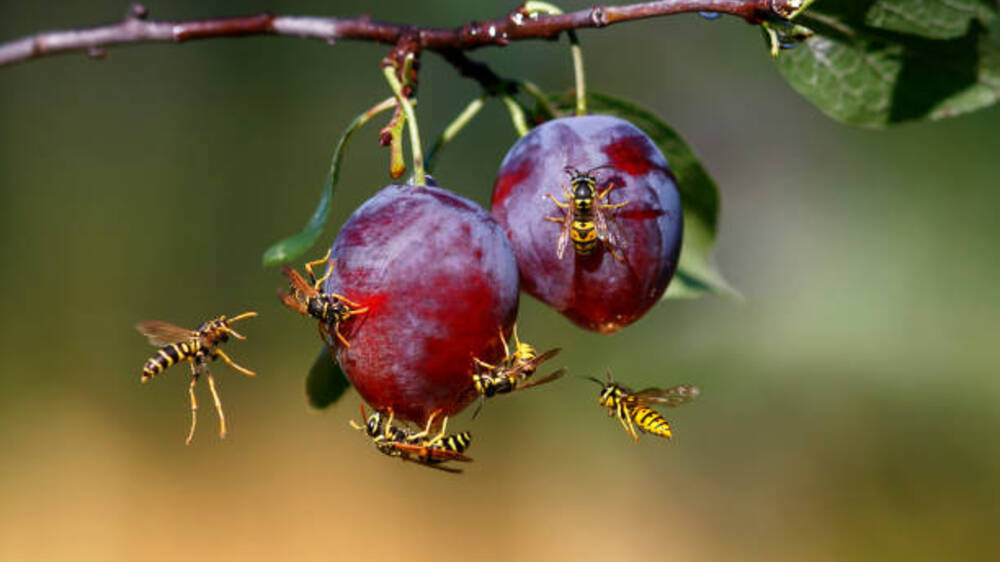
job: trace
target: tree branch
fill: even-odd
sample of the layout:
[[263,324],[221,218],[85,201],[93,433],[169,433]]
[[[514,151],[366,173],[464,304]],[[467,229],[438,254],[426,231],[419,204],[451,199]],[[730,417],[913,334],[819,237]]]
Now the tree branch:
[[531,39],[553,39],[563,32],[576,29],[603,27],[614,23],[695,11],[717,12],[739,16],[754,24],[770,17],[788,18],[804,0],[662,0],[619,6],[596,6],[590,9],[558,15],[527,15],[519,8],[505,17],[481,22],[471,22],[458,28],[444,29],[425,28],[376,21],[367,16],[353,19],[339,18],[280,16],[265,14],[241,17],[180,21],[146,21],[146,9],[137,3],[121,23],[91,28],[43,32],[0,44],[0,67],[50,55],[72,52],[87,52],[94,55],[102,54],[105,47],[146,42],[182,42],[187,40],[256,35],[275,35],[324,40],[331,43],[341,40],[360,40],[395,45],[404,35],[414,34],[421,49],[434,51],[469,50],[487,46],[503,46],[512,41]]

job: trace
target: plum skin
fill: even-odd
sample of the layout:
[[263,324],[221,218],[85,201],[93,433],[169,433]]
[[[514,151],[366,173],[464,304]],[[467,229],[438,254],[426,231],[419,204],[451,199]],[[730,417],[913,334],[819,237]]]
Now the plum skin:
[[397,418],[423,425],[434,410],[447,417],[462,410],[477,397],[473,383],[473,357],[499,359],[502,354],[498,330],[509,333],[517,314],[519,292],[516,260],[502,229],[482,207],[451,192],[434,186],[388,185],[356,210],[342,228],[332,247],[333,272],[324,285],[325,292],[339,293],[370,310],[351,319],[342,329],[352,347],[337,346],[337,360],[364,400],[379,411],[391,410]]
[[[582,328],[609,334],[637,320],[659,301],[676,269],[682,241],[682,212],[675,179],[664,156],[648,136],[629,122],[612,116],[596,115],[554,119],[531,130],[509,150],[498,171],[492,199],[492,213],[507,233],[517,258],[522,289],[551,306]],[[593,172],[599,192],[615,184],[604,203],[630,202],[625,208],[607,211],[624,235],[628,246],[621,250],[624,260],[618,262],[601,241],[591,256],[578,256],[570,247],[561,261],[555,252],[562,224],[545,220],[545,216],[562,217],[564,212],[545,196],[550,193],[560,201],[567,200],[561,185],[569,187],[567,165],[583,172],[599,166],[610,166]]]

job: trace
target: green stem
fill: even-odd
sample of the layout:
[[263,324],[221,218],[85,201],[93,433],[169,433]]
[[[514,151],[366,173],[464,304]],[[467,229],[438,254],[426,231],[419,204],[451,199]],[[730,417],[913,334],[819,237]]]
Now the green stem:
[[[587,114],[585,77],[582,50],[577,36],[574,30],[568,30],[567,34],[571,45],[571,54],[573,62],[575,81],[576,103],[576,115],[581,116]],[[558,15],[563,14],[562,10],[556,6],[547,2],[535,1],[529,1],[524,4],[523,11],[530,15],[535,14]]]
[[519,136],[522,137],[526,135],[530,128],[527,123],[526,117],[523,109],[517,101],[511,95],[502,95],[502,99],[506,106],[510,114],[514,126]]
[[[393,66],[389,65],[382,68],[385,76],[399,104],[402,108],[407,120],[407,126],[410,136],[415,185],[422,186],[426,185],[426,176],[423,156],[418,127],[414,111],[411,103],[403,94],[403,86],[396,74],[396,70]],[[411,54],[406,57],[403,70],[404,78],[408,73],[408,69],[412,66],[413,55]]]
[[523,80],[518,82],[519,88],[530,95],[536,102],[549,119],[554,118],[559,114],[548,98],[537,85],[529,81]]
[[571,30],[567,33],[571,44],[571,52],[574,68],[576,99],[576,115],[582,116],[587,114],[586,99],[586,89],[582,49],[580,45],[575,31]]
[[425,160],[425,167],[428,171],[433,169],[433,165],[440,150],[449,142],[477,115],[484,105],[487,96],[484,95],[476,99],[472,100],[460,114],[447,126],[431,148],[428,153]]

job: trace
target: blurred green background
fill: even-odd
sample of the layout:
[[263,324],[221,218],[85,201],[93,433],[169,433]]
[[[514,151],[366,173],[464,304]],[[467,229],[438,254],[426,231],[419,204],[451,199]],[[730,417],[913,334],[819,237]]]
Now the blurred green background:
[[[334,142],[353,115],[388,94],[377,65],[386,47],[265,37],[115,49],[101,62],[74,55],[0,69],[0,436],[0,560],[180,560],[462,559],[475,554],[495,559],[856,560],[996,560],[1000,555],[1000,408],[1000,290],[999,108],[956,119],[875,132],[844,127],[825,118],[781,81],[756,29],[730,17],[713,23],[691,15],[582,32],[590,88],[647,104],[689,139],[723,190],[718,262],[747,302],[716,298],[666,303],[617,336],[586,334],[527,296],[521,301],[520,332],[542,348],[565,347],[558,361],[574,374],[601,376],[606,366],[633,386],[695,383],[704,391],[698,403],[668,413],[677,435],[671,444],[648,437],[637,445],[596,404],[596,386],[574,378],[490,403],[478,420],[459,416],[451,427],[474,432],[473,463],[459,478],[386,459],[346,424],[359,413],[354,391],[323,414],[307,410],[303,379],[320,343],[312,324],[282,308],[274,294],[281,275],[259,267],[263,249],[301,226],[315,205]],[[249,340],[228,345],[231,357],[261,373],[255,381],[220,366],[215,369],[232,430],[222,443],[204,386],[200,428],[191,447],[182,444],[188,423],[186,367],[177,368],[141,387],[140,367],[152,349],[131,326],[140,319],[161,319],[192,327],[208,316],[250,309],[262,314],[242,327]],[[219,1],[148,2],[154,18],[184,18],[257,12],[350,16],[368,12],[378,18],[444,27],[505,13],[514,3],[431,0],[420,2]],[[486,204],[497,165],[515,136],[501,105],[493,102],[441,158],[436,175],[441,184]],[[62,2],[0,2],[0,38],[118,19],[128,6],[122,1]],[[568,88],[572,79],[566,43],[526,42],[474,53],[504,75],[530,78],[548,89]],[[387,153],[374,144],[378,126],[369,126],[350,148],[332,215],[335,226],[386,181]],[[478,88],[433,56],[424,56],[419,111],[426,145]]]

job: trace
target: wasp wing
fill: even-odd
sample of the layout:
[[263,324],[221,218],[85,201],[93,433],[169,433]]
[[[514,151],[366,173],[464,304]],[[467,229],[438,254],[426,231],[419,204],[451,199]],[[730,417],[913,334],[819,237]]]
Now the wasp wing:
[[472,462],[473,459],[455,451],[413,443],[393,442],[392,447],[405,455],[412,455],[425,464],[433,464],[451,461]]
[[184,341],[189,340],[197,336],[198,332],[179,327],[170,323],[159,321],[138,322],[135,327],[138,331],[148,338],[149,342],[155,346],[163,346]]
[[656,404],[668,407],[675,407],[692,401],[696,399],[700,393],[698,387],[691,385],[680,385],[666,388],[647,388],[630,395],[631,399],[636,402],[646,404]]
[[570,234],[574,217],[573,207],[572,203],[568,208],[564,210],[564,218],[559,236],[557,242],[557,259],[562,260],[565,255],[570,239]]
[[514,367],[501,373],[504,376],[516,376],[527,370],[533,371],[537,366],[553,357],[561,352],[561,348],[552,348],[534,357],[530,360],[520,363]]
[[521,390],[548,383],[562,377],[566,372],[566,368],[561,368],[544,377],[523,385],[518,385],[517,390]]
[[602,209],[600,205],[595,205],[593,215],[598,238],[604,241],[612,251],[622,250],[628,248],[628,242],[620,227],[614,217],[609,216],[607,210]]

